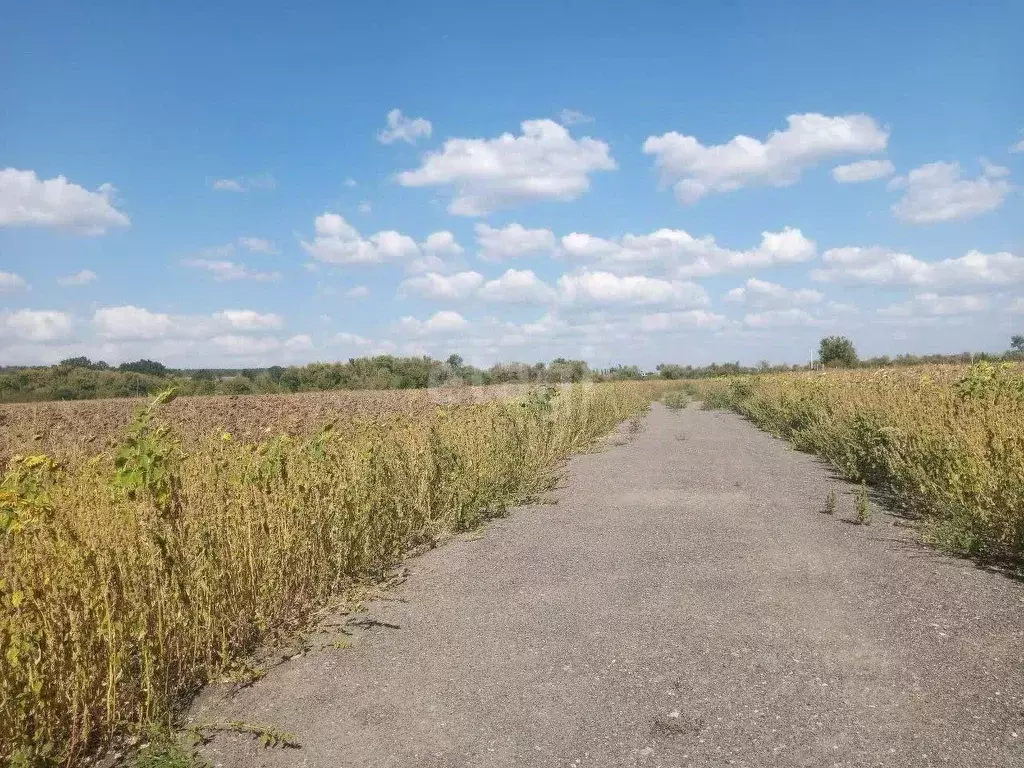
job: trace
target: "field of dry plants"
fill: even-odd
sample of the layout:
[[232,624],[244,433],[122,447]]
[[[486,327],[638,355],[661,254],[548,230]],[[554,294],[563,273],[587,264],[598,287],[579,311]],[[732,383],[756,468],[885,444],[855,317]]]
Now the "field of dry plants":
[[[401,413],[410,416],[433,410],[437,405],[475,404],[514,396],[530,391],[530,385],[506,384],[502,385],[399,390],[343,390],[290,394],[179,397],[161,409],[161,419],[173,426],[178,437],[186,441],[207,436],[214,432],[228,432],[239,441],[261,441],[272,435],[286,434],[297,437],[311,434],[328,421],[341,415],[368,417]],[[42,453],[65,460],[87,458],[115,446],[138,409],[149,402],[144,398],[59,401],[0,405],[0,466],[5,466],[12,455]]]
[[1024,365],[983,362],[973,366],[945,365],[890,369],[815,372],[749,376],[712,380],[688,386],[710,406],[735,409],[762,428],[790,441],[796,448],[821,456],[848,478],[882,490],[893,506],[922,521],[925,538],[947,550],[1020,565],[1024,564]]
[[12,457],[0,488],[0,643],[0,763],[20,765],[71,765],[155,724],[166,726],[191,694],[262,643],[299,626],[355,580],[380,578],[414,547],[472,526],[550,488],[563,460],[641,411],[671,383],[640,382],[525,391],[494,389],[190,399],[155,403],[131,419],[138,402],[106,401],[3,408],[4,453]]

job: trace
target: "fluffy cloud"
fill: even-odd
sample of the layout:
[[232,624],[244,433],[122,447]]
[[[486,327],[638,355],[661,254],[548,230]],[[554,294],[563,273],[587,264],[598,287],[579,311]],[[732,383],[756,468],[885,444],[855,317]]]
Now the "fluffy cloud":
[[744,316],[743,321],[744,325],[750,328],[758,329],[784,328],[788,327],[814,325],[818,322],[814,317],[804,310],[797,308],[792,308],[781,310],[769,310],[757,313],[751,313]]
[[424,252],[437,255],[458,255],[462,253],[464,249],[456,240],[454,235],[449,231],[443,230],[430,234],[421,245]]
[[281,276],[279,272],[268,272],[253,270],[242,264],[226,260],[196,259],[186,259],[181,263],[187,267],[197,269],[210,273],[216,281],[252,280],[259,282],[278,281]]
[[83,286],[95,281],[98,277],[93,271],[86,269],[74,274],[58,277],[57,282],[62,286],[70,287],[77,286]]
[[477,294],[480,299],[491,302],[527,304],[532,303],[546,303],[554,300],[556,295],[552,288],[537,277],[533,271],[509,269],[498,278],[486,282],[480,289]]
[[868,154],[885,150],[889,133],[880,128],[870,116],[859,114],[835,117],[809,113],[788,116],[786,129],[772,132],[765,142],[740,134],[726,144],[703,146],[696,137],[673,132],[647,138],[643,147],[645,154],[653,155],[664,180],[673,183],[676,195],[681,202],[689,204],[710,193],[730,191],[754,185],[786,186],[798,181],[803,171],[826,158],[854,154]]
[[311,242],[301,241],[302,247],[316,260],[327,263],[342,264],[377,264],[389,262],[405,262],[411,266],[420,260],[420,266],[429,268],[441,263],[438,254],[451,254],[461,252],[461,248],[450,233],[446,231],[433,233],[421,244],[417,244],[411,237],[392,230],[382,231],[365,238],[340,215],[328,212],[316,217],[314,224],[315,236]]
[[407,279],[400,284],[398,292],[399,296],[417,295],[429,299],[452,300],[463,300],[472,296],[483,283],[484,279],[480,273],[473,271],[464,271],[447,276],[433,272],[429,272],[421,276]]
[[572,233],[561,238],[561,252],[566,258],[591,261],[607,269],[618,270],[654,269],[681,278],[708,276],[731,270],[748,269],[803,262],[813,259],[816,254],[816,244],[805,237],[799,229],[787,227],[780,232],[763,232],[760,244],[751,250],[735,251],[719,246],[711,235],[697,238],[682,230],[663,229],[644,235],[628,234],[617,240],[606,240],[585,234]]
[[282,328],[284,324],[283,318],[279,315],[271,313],[263,314],[250,310],[224,310],[214,314],[213,317],[217,322],[221,322],[234,330],[245,331],[253,331],[276,330]]
[[960,164],[937,162],[915,168],[904,178],[895,179],[889,184],[894,188],[905,188],[904,196],[890,208],[899,220],[909,223],[929,223],[972,218],[1000,207],[1013,187],[1005,177],[1009,174],[1007,169],[983,162],[983,173],[976,179],[962,179]]
[[10,292],[24,290],[29,287],[28,283],[18,274],[0,271],[0,292]]
[[412,274],[419,274],[429,272],[444,273],[456,270],[459,266],[453,261],[446,261],[444,257],[456,257],[463,253],[464,249],[456,240],[454,236],[450,231],[445,230],[432,233],[420,245],[422,255],[409,261],[406,265],[406,271]]
[[840,183],[858,183],[873,180],[891,175],[895,170],[893,164],[888,160],[867,160],[834,167],[831,173],[834,180]]
[[1007,252],[988,254],[972,250],[962,257],[933,262],[925,262],[907,254],[890,251],[879,247],[845,247],[826,251],[823,257],[826,268],[811,271],[812,279],[824,282],[856,283],[879,285],[904,285],[925,288],[943,288],[957,290],[963,287],[988,285],[995,286],[1024,283],[1024,258]]
[[640,330],[644,332],[663,332],[688,329],[720,328],[728,323],[724,316],[704,310],[686,310],[688,311],[666,312],[647,314],[640,317],[639,324]]
[[877,311],[879,315],[890,317],[931,317],[948,316],[983,311],[988,309],[988,302],[984,297],[968,295],[954,296],[945,296],[932,293],[921,293],[904,302],[891,305]]
[[346,290],[343,295],[348,298],[363,298],[369,295],[370,291],[368,287],[364,285],[358,285]]
[[87,235],[99,235],[114,227],[124,227],[130,224],[129,218],[113,206],[115,190],[111,184],[102,184],[93,192],[69,181],[63,176],[41,180],[34,171],[6,168],[0,171],[0,227],[29,226],[51,227]]
[[801,304],[817,303],[823,300],[823,296],[820,292],[809,289],[790,289],[775,283],[760,280],[756,278],[749,278],[744,285],[730,290],[725,297],[726,301],[742,303],[753,308],[765,309],[772,308],[783,308]]
[[432,125],[430,121],[420,117],[412,119],[404,116],[400,109],[392,109],[387,116],[387,127],[380,132],[377,137],[379,142],[383,144],[391,144],[397,141],[403,141],[410,144],[415,144],[420,137],[429,137],[432,132]]
[[617,167],[606,143],[590,138],[574,139],[566,128],[549,119],[523,121],[522,134],[518,136],[507,133],[493,139],[475,139],[459,138],[447,140],[441,150],[427,154],[419,168],[399,173],[398,183],[408,187],[451,186],[455,193],[448,210],[455,215],[480,216],[499,209],[537,200],[571,201],[576,199],[589,189],[591,172],[613,170]]
[[113,340],[204,339],[227,334],[279,330],[284,324],[283,318],[273,313],[263,314],[250,310],[225,310],[208,315],[174,315],[152,311],[131,305],[99,308],[93,315],[93,326],[101,338]]
[[223,178],[213,179],[210,183],[211,188],[216,191],[243,192],[255,190],[268,190],[276,188],[277,182],[274,176],[265,173],[231,178]]
[[460,314],[454,311],[439,311],[426,320],[422,320],[409,316],[402,318],[399,322],[398,327],[401,332],[414,336],[438,336],[449,335],[466,329],[469,325],[468,321]]
[[64,312],[27,309],[0,313],[0,339],[36,343],[51,342],[66,338],[72,333],[72,316]]
[[560,299],[567,304],[619,304],[642,305],[670,303],[698,307],[707,305],[709,301],[706,291],[695,283],[675,280],[671,281],[643,276],[619,276],[609,272],[584,271],[576,274],[567,274],[560,277],[557,284]]
[[[152,312],[132,305],[102,308],[95,311],[93,317],[93,325],[102,337],[114,339],[155,339],[176,335],[176,324],[169,314]],[[187,335],[182,328],[182,335]]]
[[493,228],[484,223],[477,223],[474,228],[479,246],[481,258],[488,261],[499,261],[535,253],[549,253],[555,249],[556,241],[554,233],[547,229],[528,229],[517,223],[510,224],[503,228]]
[[1009,151],[1011,153],[1020,153],[1024,152],[1024,139],[1022,139],[1010,146]]

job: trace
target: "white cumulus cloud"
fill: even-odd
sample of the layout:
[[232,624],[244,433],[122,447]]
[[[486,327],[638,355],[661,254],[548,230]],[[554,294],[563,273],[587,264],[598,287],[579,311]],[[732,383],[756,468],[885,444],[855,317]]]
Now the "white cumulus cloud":
[[412,271],[428,271],[442,265],[440,255],[457,254],[462,250],[452,234],[446,231],[432,233],[421,245],[409,236],[393,230],[381,231],[364,238],[358,230],[338,214],[327,212],[316,217],[314,222],[315,236],[312,241],[301,241],[302,247],[317,261],[336,264],[378,264],[392,262],[406,263]]
[[469,326],[468,322],[458,311],[438,311],[426,320],[420,320],[411,316],[403,317],[397,325],[400,331],[413,336],[448,335],[464,330]]
[[562,275],[557,284],[560,299],[567,304],[618,304],[643,305],[668,303],[696,307],[706,306],[709,302],[706,290],[693,282],[661,279],[635,275],[619,276],[609,272],[593,271],[583,271],[578,273]]
[[545,283],[531,270],[521,270],[509,269],[498,278],[488,281],[478,290],[478,297],[483,300],[491,302],[525,304],[538,303],[547,303],[553,301],[556,296],[555,291]]
[[891,175],[895,169],[890,160],[866,160],[835,167],[831,173],[834,180],[840,183],[858,183],[878,179]]
[[453,188],[453,198],[449,206],[450,213],[466,216],[481,216],[496,210],[538,200],[572,201],[590,189],[590,174],[617,168],[606,143],[589,137],[574,139],[566,128],[551,120],[525,120],[521,125],[522,135],[506,133],[494,139],[456,138],[446,141],[441,150],[426,154],[419,168],[400,173],[397,178],[401,185],[411,187],[445,186]]
[[907,301],[879,309],[877,314],[889,317],[935,317],[956,315],[983,311],[989,308],[988,300],[984,297],[971,295],[946,296],[928,292],[916,295]]
[[223,310],[212,315],[215,320],[223,323],[232,329],[242,331],[253,331],[276,330],[283,327],[284,321],[281,316],[273,313],[262,314],[252,310]]
[[824,282],[914,286],[921,288],[931,288],[959,290],[971,286],[998,286],[1024,283],[1024,258],[1007,252],[988,254],[973,249],[961,257],[929,262],[918,259],[911,255],[893,251],[880,247],[846,247],[827,250],[822,258],[826,268],[812,270],[811,278]]
[[258,333],[282,328],[285,322],[279,315],[271,313],[260,313],[252,310],[236,309],[223,310],[209,315],[173,315],[169,313],[157,312],[131,305],[98,308],[93,314],[93,326],[101,338],[122,341],[172,339],[210,339],[214,337],[242,333]]
[[427,253],[439,255],[458,255],[462,253],[464,249],[456,240],[454,235],[449,231],[444,230],[431,233],[421,245],[422,249]]
[[429,272],[420,276],[407,279],[400,284],[398,292],[399,296],[417,295],[428,299],[451,300],[463,300],[472,296],[485,280],[482,275],[474,271],[465,271],[449,275]]
[[653,157],[664,181],[673,183],[677,198],[685,204],[691,204],[708,194],[758,185],[786,186],[796,183],[804,170],[827,158],[855,154],[871,154],[886,149],[889,134],[868,115],[860,114],[832,117],[814,113],[789,115],[786,129],[772,132],[764,142],[740,134],[725,144],[705,146],[695,137],[673,132],[647,137],[642,150]]
[[732,270],[757,268],[805,262],[814,258],[817,252],[815,243],[804,236],[799,229],[788,227],[779,232],[764,232],[758,246],[745,250],[731,250],[718,245],[713,236],[695,237],[682,230],[662,229],[643,235],[628,234],[616,240],[606,240],[586,234],[572,233],[561,238],[561,254],[567,258],[592,262],[610,270],[655,270],[681,278],[708,276]]
[[72,332],[73,319],[70,314],[58,311],[24,309],[12,312],[0,312],[0,339],[37,343],[51,342],[67,338]]
[[555,234],[549,229],[528,229],[517,223],[513,223],[501,228],[494,228],[484,223],[478,223],[474,227],[482,259],[489,261],[499,261],[531,254],[552,252],[556,246]]
[[410,144],[415,144],[420,137],[429,137],[432,132],[432,123],[423,117],[409,118],[404,115],[400,109],[392,109],[386,117],[387,127],[378,134],[378,141],[384,144],[391,144],[397,141],[403,141]]
[[907,177],[894,180],[893,188],[901,188],[905,190],[901,199],[891,206],[891,210],[899,220],[909,223],[921,224],[972,218],[1000,207],[1013,188],[1006,178],[1008,169],[983,162],[983,173],[975,179],[962,179],[959,163],[936,162],[918,167],[910,172]]
[[719,328],[727,324],[726,318],[722,315],[704,310],[687,310],[683,311],[651,313],[641,316],[639,323],[640,329],[644,332],[664,332],[677,330],[690,329]]
[[802,304],[819,303],[824,297],[820,292],[810,289],[790,289],[776,283],[750,278],[741,286],[730,290],[725,297],[727,301],[741,303],[753,308],[784,308]]
[[129,218],[115,207],[113,200],[116,191],[111,184],[102,184],[93,192],[69,181],[63,176],[45,180],[39,178],[34,171],[5,168],[0,171],[0,227],[33,226],[56,228],[87,235],[101,235],[111,228],[130,226]]

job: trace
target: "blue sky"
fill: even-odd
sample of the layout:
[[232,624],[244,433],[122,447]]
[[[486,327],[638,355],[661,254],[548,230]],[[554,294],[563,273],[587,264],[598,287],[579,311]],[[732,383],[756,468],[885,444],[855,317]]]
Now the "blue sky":
[[51,362],[80,353],[114,362],[148,356],[175,365],[244,366],[345,358],[374,352],[460,354],[475,363],[583,356],[596,365],[724,360],[804,362],[822,334],[845,333],[868,354],[1004,349],[1011,333],[1024,331],[1024,230],[1019,182],[1024,170],[1024,55],[1014,32],[1024,26],[1024,6],[1007,0],[972,7],[952,2],[828,4],[517,3],[347,4],[39,2],[8,7],[0,39],[0,364]]

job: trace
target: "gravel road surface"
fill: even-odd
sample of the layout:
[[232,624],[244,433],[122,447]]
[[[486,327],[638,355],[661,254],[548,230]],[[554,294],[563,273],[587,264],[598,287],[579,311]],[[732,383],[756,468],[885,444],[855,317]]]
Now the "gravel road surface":
[[[216,736],[204,750],[215,766],[503,768],[507,766],[815,766],[1024,766],[1024,584],[920,547],[912,531],[876,509],[872,526],[852,525],[856,490],[815,461],[731,414],[695,409],[674,413],[657,404],[638,434],[621,433],[604,451],[574,458],[554,504],[525,507],[488,526],[482,537],[456,540],[408,562],[411,576],[385,600],[370,604],[347,649],[326,647],[280,665],[257,684],[229,695],[211,688],[194,707],[194,720],[241,720],[296,734],[300,749],[266,749],[236,732]],[[830,488],[839,498],[835,516],[821,513]]]

